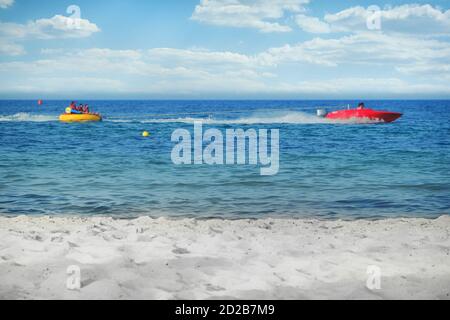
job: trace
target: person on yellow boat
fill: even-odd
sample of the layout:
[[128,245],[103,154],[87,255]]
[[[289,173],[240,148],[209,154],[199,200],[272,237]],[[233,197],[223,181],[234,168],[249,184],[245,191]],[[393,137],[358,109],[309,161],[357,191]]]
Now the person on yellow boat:
[[75,114],[80,114],[82,113],[76,105],[77,104],[73,101],[72,101],[68,109],[69,111],[70,109],[70,113]]
[[77,106],[76,102],[72,101],[70,105],[66,110],[66,113],[73,114],[88,114],[100,116],[100,114],[96,112],[91,112],[89,107],[88,104],[79,104],[79,106]]
[[90,114],[89,107],[86,103],[85,105],[81,104],[78,107],[75,102],[72,102],[69,107],[70,113],[77,114]]

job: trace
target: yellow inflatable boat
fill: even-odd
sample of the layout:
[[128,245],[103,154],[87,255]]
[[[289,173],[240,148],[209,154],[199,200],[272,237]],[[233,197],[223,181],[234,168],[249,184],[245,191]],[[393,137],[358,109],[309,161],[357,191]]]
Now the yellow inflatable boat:
[[59,120],[63,122],[95,122],[102,121],[102,117],[100,115],[96,114],[72,114],[67,113],[60,115]]

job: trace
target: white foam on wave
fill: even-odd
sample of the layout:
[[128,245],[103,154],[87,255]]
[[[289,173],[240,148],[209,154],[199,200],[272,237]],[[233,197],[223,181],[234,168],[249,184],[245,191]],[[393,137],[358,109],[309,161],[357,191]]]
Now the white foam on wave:
[[134,119],[136,120],[130,119],[115,119],[107,118],[103,118],[103,121],[107,122],[120,123],[131,123],[135,122],[142,123],[142,121],[140,120]]
[[31,114],[29,113],[16,113],[18,114],[10,115],[0,115],[0,122],[44,122],[57,121],[59,117],[52,115]]

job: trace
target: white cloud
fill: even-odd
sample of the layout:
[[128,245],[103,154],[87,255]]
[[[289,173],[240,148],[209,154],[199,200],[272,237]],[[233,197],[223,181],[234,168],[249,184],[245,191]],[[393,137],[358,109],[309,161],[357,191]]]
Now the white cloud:
[[200,4],[196,6],[191,18],[193,20],[212,25],[242,28],[251,28],[256,29],[262,32],[288,32],[292,30],[288,25],[284,24],[280,21],[285,15],[285,13],[298,13],[304,10],[303,5],[309,3],[309,0],[201,0]]
[[229,64],[233,65],[238,64],[250,66],[254,63],[253,59],[246,55],[227,51],[225,52],[216,52],[203,49],[196,49],[192,50],[168,48],[157,48],[148,50],[150,57],[155,61],[161,63],[168,60],[172,63],[176,63],[184,65],[189,65],[202,63],[210,65],[214,65],[225,66]]
[[28,32],[32,35],[42,39],[65,38],[81,38],[88,37],[95,33],[101,31],[96,24],[92,23],[88,20],[80,18],[76,19],[60,15],[56,15],[49,19],[40,19],[28,24]]
[[[392,33],[433,36],[432,35],[450,34],[450,10],[445,11],[437,7],[434,7],[428,4],[423,5],[415,4],[408,4],[399,6],[384,8],[374,15],[374,11],[370,8],[365,8],[360,6],[352,7],[334,14],[326,14],[323,21],[310,17],[309,20],[301,16],[297,19],[297,23],[304,31],[312,33],[324,33],[324,31],[335,32],[365,32],[369,30],[367,26],[367,21],[377,17],[381,18],[381,31],[385,33]],[[314,27],[320,25],[320,28]]]
[[6,84],[3,90],[8,90],[12,92],[19,92],[23,94],[29,93],[34,94],[39,92],[39,94],[49,94],[63,92],[66,94],[75,94],[81,91],[82,92],[95,94],[102,93],[120,92],[124,85],[120,80],[107,78],[85,77],[71,77],[55,76],[51,77],[33,76],[35,77],[30,77],[28,82],[10,83]]
[[295,45],[286,45],[282,47],[269,49],[265,53],[261,54],[261,59],[264,59],[267,64],[274,64],[290,62],[305,62],[329,66],[337,66],[345,64],[362,65],[375,65],[389,67],[389,65],[400,66],[414,65],[418,63],[435,63],[440,62],[448,64],[450,60],[450,43],[436,40],[415,38],[413,37],[391,36],[383,34],[367,32],[346,36],[336,39],[326,39],[318,38]]
[[4,22],[0,22],[0,54],[9,55],[13,55],[24,54],[25,52],[22,45],[16,43],[21,40],[36,39],[52,39],[75,38],[83,38],[88,37],[95,33],[100,31],[97,25],[85,19],[74,19],[56,14],[54,17],[46,19],[40,19],[23,24]]
[[298,26],[305,31],[311,33],[330,33],[331,29],[329,24],[320,20],[319,18],[307,16],[303,14],[299,14],[301,15],[297,15],[295,19]]
[[5,9],[13,5],[14,4],[14,0],[0,0],[0,8]]
[[25,50],[22,45],[16,44],[7,40],[3,39],[0,38],[0,55],[15,56],[17,56],[25,54]]
[[400,72],[409,75],[420,75],[422,74],[436,76],[434,75],[445,76],[450,79],[450,61],[439,63],[429,63],[429,62],[407,65],[395,67]]
[[0,34],[2,37],[17,38],[26,38],[24,37],[32,38],[45,39],[68,38],[79,38],[88,37],[94,33],[99,32],[100,30],[97,25],[85,19],[73,19],[69,17],[58,15],[51,18],[40,19],[26,23],[28,24],[8,23],[4,23],[0,22]]

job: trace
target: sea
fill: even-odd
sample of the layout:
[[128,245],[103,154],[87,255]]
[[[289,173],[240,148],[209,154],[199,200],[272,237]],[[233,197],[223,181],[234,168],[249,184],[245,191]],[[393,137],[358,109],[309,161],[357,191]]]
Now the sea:
[[[104,121],[93,123],[62,123],[57,120],[71,101],[44,100],[40,106],[36,100],[0,100],[0,216],[41,215],[112,216],[118,218],[129,218],[138,216],[240,219],[276,217],[331,219],[380,219],[390,217],[416,217],[433,218],[450,213],[450,101],[426,100],[399,100],[365,101],[366,107],[403,113],[403,117],[391,124],[356,123],[351,121],[335,123],[316,116],[316,109],[338,110],[357,105],[361,101],[239,100],[85,100],[91,109],[102,114]],[[170,137],[176,129],[185,129],[193,133],[194,121],[202,121],[204,129],[214,128],[224,132],[228,129],[279,129],[279,170],[276,175],[266,176],[260,174],[261,166],[250,164],[241,165],[173,164],[171,154],[175,144]],[[149,131],[150,137],[142,137],[142,131]]]

